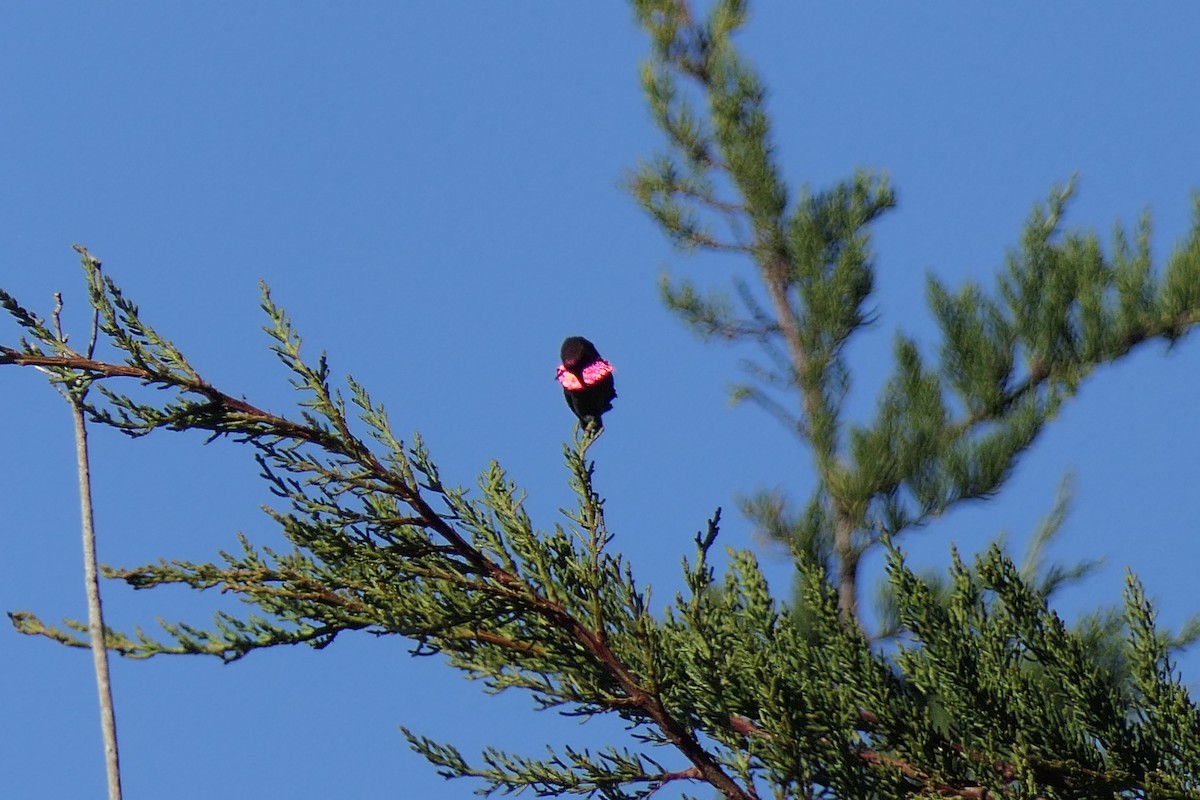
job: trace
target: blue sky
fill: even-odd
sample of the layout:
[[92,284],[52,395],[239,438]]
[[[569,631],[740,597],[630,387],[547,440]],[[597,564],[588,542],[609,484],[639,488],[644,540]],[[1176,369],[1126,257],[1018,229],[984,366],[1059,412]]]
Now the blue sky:
[[[350,372],[388,406],[398,432],[421,431],[450,481],[466,484],[495,457],[529,493],[528,508],[544,528],[570,500],[559,450],[573,423],[553,379],[559,341],[567,334],[587,334],[617,366],[620,398],[594,454],[616,544],[660,598],[679,588],[679,560],[716,505],[726,507],[725,543],[757,549],[779,596],[787,595],[790,570],[733,510],[738,494],[778,485],[803,498],[813,484],[807,453],[763,413],[725,401],[741,353],[697,342],[659,305],[654,284],[663,268],[720,286],[747,264],[677,255],[619,186],[626,170],[661,146],[641,100],[636,71],[647,46],[621,3],[15,3],[0,9],[0,286],[43,311],[64,291],[67,322],[83,336],[84,296],[72,242],[87,244],[158,329],[174,339],[212,383],[277,411],[294,399],[260,329],[256,281],[265,278],[314,353],[326,349],[336,375]],[[983,7],[941,4],[758,3],[740,43],[768,80],[781,160],[790,179],[819,188],[861,166],[890,173],[901,205],[877,227],[879,323],[851,347],[854,416],[870,412],[897,328],[932,343],[923,274],[988,281],[1036,201],[1077,172],[1080,189],[1067,223],[1108,231],[1151,208],[1159,258],[1186,232],[1200,175],[1200,55],[1194,46],[1200,6],[1022,2]],[[545,743],[600,743],[620,728],[532,714],[528,697],[488,697],[433,658],[409,659],[404,641],[354,636],[318,653],[305,648],[258,653],[233,666],[191,658],[113,664],[128,797],[467,797],[471,783],[446,783],[406,748],[397,725],[458,743],[468,756],[490,743],[537,756]],[[943,564],[951,540],[969,551],[1003,529],[1019,544],[1051,505],[1060,476],[1074,470],[1077,502],[1054,554],[1065,559],[1105,556],[1104,572],[1061,598],[1067,615],[1118,599],[1126,565],[1141,575],[1169,625],[1200,608],[1194,582],[1200,498],[1199,343],[1191,338],[1168,353],[1157,344],[1094,376],[1026,459],[1001,499],[954,514],[911,541],[919,563]],[[235,545],[237,530],[269,545],[279,540],[259,505],[270,500],[247,450],[194,435],[164,435],[133,442],[99,429],[93,435],[101,560],[126,567],[163,557],[205,559]],[[31,609],[51,620],[84,614],[70,422],[66,407],[35,372],[0,374],[0,486],[0,609]],[[11,797],[83,797],[102,791],[102,763],[89,656],[0,628],[0,717],[6,724],[0,763]],[[137,594],[111,583],[104,598],[112,625],[153,627],[156,616],[202,622],[227,600],[178,590]]]

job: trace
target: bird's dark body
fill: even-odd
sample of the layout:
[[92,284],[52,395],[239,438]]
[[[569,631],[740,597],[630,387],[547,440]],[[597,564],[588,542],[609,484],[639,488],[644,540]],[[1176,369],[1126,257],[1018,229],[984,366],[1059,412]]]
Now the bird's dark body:
[[[603,360],[593,343],[583,337],[573,335],[564,341],[561,352],[560,382],[564,382],[564,394],[567,404],[584,425],[594,424],[598,428],[603,428],[602,415],[612,409],[612,401],[617,397],[611,366]],[[575,377],[574,383],[581,388],[571,388],[562,379],[563,372]],[[598,377],[594,377],[597,372],[604,373]]]
[[581,421],[585,422],[593,418],[597,425],[603,426],[601,416],[605,413],[612,410],[612,401],[616,396],[613,376],[609,375],[594,384],[581,390],[576,391],[564,390],[564,394],[568,405]]

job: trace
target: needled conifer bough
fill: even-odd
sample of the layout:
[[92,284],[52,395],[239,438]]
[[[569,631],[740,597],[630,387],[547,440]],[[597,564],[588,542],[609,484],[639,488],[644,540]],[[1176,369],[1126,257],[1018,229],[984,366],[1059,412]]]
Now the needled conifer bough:
[[[471,491],[443,478],[420,436],[399,440],[382,405],[350,377],[339,389],[324,356],[305,361],[293,325],[264,289],[265,330],[301,398],[296,414],[269,412],[230,388],[216,387],[84,256],[84,268],[106,350],[81,354],[7,293],[0,300],[26,338],[0,349],[0,365],[41,367],[60,380],[87,379],[90,419],[133,435],[194,430],[249,446],[276,501],[268,511],[293,547],[284,553],[245,540],[209,564],[172,560],[106,572],[140,589],[175,584],[234,592],[250,605],[247,615],[219,614],[210,627],[168,622],[165,636],[107,631],[108,647],[133,659],[162,654],[207,654],[233,662],[260,648],[302,643],[323,648],[348,631],[403,636],[494,690],[526,691],[541,707],[577,716],[616,715],[628,725],[628,738],[591,751],[564,743],[537,757],[491,749],[476,757],[406,729],[410,744],[448,776],[472,778],[486,791],[627,798],[677,790],[703,797],[1200,797],[1200,720],[1171,656],[1188,639],[1159,630],[1141,584],[1130,575],[1121,606],[1075,626],[1066,625],[1049,605],[1056,589],[1085,571],[1030,562],[1024,570],[998,545],[969,560],[955,553],[941,581],[918,575],[904,561],[904,535],[955,506],[1000,492],[1015,463],[1094,369],[1154,340],[1173,344],[1200,320],[1200,221],[1161,266],[1150,257],[1148,222],[1110,242],[1062,226],[1070,189],[1056,191],[1032,215],[994,286],[928,284],[930,307],[942,330],[941,349],[931,354],[899,335],[893,370],[870,422],[851,425],[841,412],[851,376],[844,345],[867,324],[874,277],[870,225],[896,203],[886,179],[863,173],[821,190],[788,187],[781,177],[761,80],[735,48],[731,36],[745,20],[745,3],[717,1],[702,19],[684,2],[639,0],[633,6],[653,45],[643,83],[669,148],[630,178],[634,194],[680,247],[734,253],[744,267],[731,297],[703,292],[686,279],[664,281],[664,298],[688,325],[709,338],[760,342],[765,354],[736,393],[776,414],[813,454],[818,484],[796,512],[786,495],[757,495],[745,504],[753,519],[792,548],[798,583],[790,602],[772,595],[751,552],[730,552],[720,574],[712,562],[720,524],[715,514],[684,558],[684,588],[675,598],[651,598],[620,553],[620,537],[651,532],[609,531],[588,450],[597,430],[586,424],[563,452],[576,504],[555,521],[534,521],[524,509],[522,491],[496,463],[486,467]],[[861,558],[875,548],[886,556],[887,631],[868,631],[860,612]],[[11,615],[19,630],[81,647],[84,625],[53,627],[22,611]]]
[[767,532],[823,566],[838,592],[840,613],[847,624],[858,624],[862,555],[966,501],[990,497],[1000,489],[1018,459],[1090,372],[1153,340],[1171,344],[1200,321],[1200,198],[1191,234],[1158,272],[1152,266],[1146,218],[1132,235],[1119,229],[1107,251],[1096,234],[1063,231],[1061,224],[1073,187],[1054,189],[1046,203],[1036,207],[993,290],[969,283],[954,291],[930,276],[928,299],[943,336],[940,352],[932,359],[901,333],[895,341],[895,371],[882,392],[874,420],[862,425],[844,420],[841,403],[852,385],[843,347],[871,321],[867,303],[875,285],[870,225],[895,206],[896,198],[885,176],[860,173],[823,190],[788,187],[782,177],[760,78],[734,47],[730,35],[745,22],[746,2],[718,2],[703,20],[682,0],[646,0],[634,4],[654,50],[641,75],[654,117],[667,138],[668,151],[641,165],[630,178],[631,192],[681,250],[736,254],[751,271],[734,278],[735,294],[704,292],[692,280],[663,278],[663,300],[691,329],[706,339],[759,343],[765,360],[747,364],[748,379],[734,388],[734,399],[755,401],[779,418],[811,451],[820,482],[798,514],[771,493],[753,497],[744,508]]

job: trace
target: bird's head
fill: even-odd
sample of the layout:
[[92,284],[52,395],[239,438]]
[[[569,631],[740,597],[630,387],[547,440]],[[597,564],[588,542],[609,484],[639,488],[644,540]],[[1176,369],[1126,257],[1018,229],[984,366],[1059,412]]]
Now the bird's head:
[[563,367],[574,373],[578,373],[582,368],[599,359],[600,355],[592,342],[582,336],[571,336],[564,340],[561,350],[561,359]]

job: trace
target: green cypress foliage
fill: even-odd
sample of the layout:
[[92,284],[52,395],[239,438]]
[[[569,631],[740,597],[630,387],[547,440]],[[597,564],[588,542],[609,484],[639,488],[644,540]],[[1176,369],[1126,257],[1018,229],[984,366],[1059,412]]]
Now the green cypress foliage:
[[[844,347],[869,321],[873,276],[870,225],[896,204],[887,180],[863,172],[824,190],[788,188],[779,169],[761,81],[730,39],[746,18],[745,2],[718,0],[702,20],[683,0],[634,0],[636,15],[653,45],[642,82],[669,149],[641,166],[629,181],[634,195],[681,249],[734,252],[755,268],[727,295],[706,293],[687,280],[664,280],[662,297],[703,337],[758,342],[766,356],[735,394],[776,414],[813,453],[819,486],[798,512],[783,495],[755,495],[744,510],[792,549],[799,581],[790,602],[772,596],[751,552],[733,552],[723,575],[710,564],[721,513],[709,520],[683,564],[685,591],[653,604],[607,530],[586,432],[563,448],[567,477],[578,501],[556,524],[536,523],[523,508],[524,495],[496,463],[485,468],[472,491],[445,481],[419,435],[403,442],[393,433],[385,408],[351,378],[336,386],[324,355],[306,360],[293,325],[263,287],[266,330],[301,399],[293,416],[271,413],[207,381],[81,248],[83,268],[108,360],[72,350],[63,336],[3,291],[0,300],[25,337],[0,349],[0,364],[39,367],[54,381],[91,388],[90,419],[137,437],[165,430],[201,430],[248,446],[281,507],[269,512],[293,547],[280,553],[245,540],[210,564],[170,560],[106,573],[142,590],[172,584],[233,592],[255,609],[242,616],[219,613],[209,628],[167,623],[162,634],[107,632],[108,647],[129,658],[202,653],[233,662],[260,648],[300,643],[322,648],[347,631],[402,635],[494,691],[524,690],[543,708],[579,716],[614,715],[627,723],[629,738],[596,751],[564,745],[536,758],[491,748],[476,758],[405,728],[410,745],[448,777],[470,777],[483,792],[634,798],[675,789],[699,797],[1200,797],[1200,720],[1171,657],[1198,629],[1173,637],[1158,629],[1141,585],[1130,575],[1123,603],[1068,627],[1048,604],[1055,589],[1090,569],[1042,564],[1040,548],[1061,522],[1061,502],[1021,568],[999,544],[969,562],[955,554],[945,577],[918,575],[904,562],[904,535],[957,504],[998,493],[1019,458],[1092,370],[1152,340],[1176,341],[1200,320],[1200,203],[1193,233],[1158,269],[1152,264],[1146,220],[1133,234],[1118,231],[1107,251],[1096,236],[1062,229],[1070,187],[1055,191],[1032,215],[995,288],[928,283],[928,298],[943,339],[934,359],[902,335],[873,419],[857,426],[843,419],[842,404],[851,382]],[[869,633],[860,616],[860,558],[875,548],[887,554],[882,628]],[[30,612],[13,612],[17,630],[85,648],[84,625],[49,626]]]
[[844,421],[840,407],[850,383],[843,347],[868,321],[867,301],[874,285],[870,225],[896,203],[885,177],[859,173],[825,190],[790,190],[779,173],[760,79],[732,46],[731,35],[746,19],[744,2],[717,2],[705,20],[697,20],[686,2],[647,0],[635,3],[639,20],[651,37],[654,53],[641,74],[651,108],[670,149],[639,167],[629,183],[637,199],[681,249],[741,253],[756,267],[757,287],[741,276],[734,281],[735,295],[702,292],[689,280],[662,280],[663,299],[689,327],[705,338],[760,343],[766,361],[750,365],[748,382],[734,388],[734,399],[755,401],[780,418],[812,451],[820,483],[802,512],[789,514],[779,496],[758,495],[744,505],[760,525],[827,570],[837,590],[843,621],[858,620],[858,565],[865,553],[965,501],[990,497],[1000,489],[1019,458],[1091,371],[1154,339],[1173,342],[1200,319],[1200,197],[1193,232],[1158,276],[1151,266],[1148,219],[1133,235],[1117,230],[1109,257],[1095,234],[1064,231],[1060,225],[1073,187],[1055,188],[1045,206],[1036,207],[994,290],[969,283],[955,291],[930,276],[926,293],[943,338],[937,361],[931,363],[907,337],[896,338],[894,369],[869,424]]

